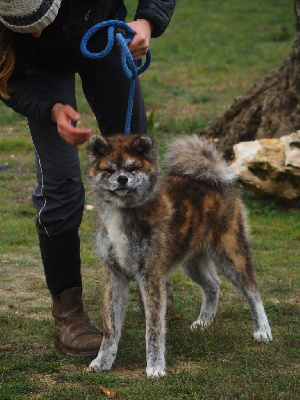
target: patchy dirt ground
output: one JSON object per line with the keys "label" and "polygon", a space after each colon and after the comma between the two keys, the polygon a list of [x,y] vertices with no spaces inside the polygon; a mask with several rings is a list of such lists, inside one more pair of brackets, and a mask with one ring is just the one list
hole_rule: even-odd
{"label": "patchy dirt ground", "polygon": [[50,316],[49,310],[51,309],[51,300],[46,287],[42,264],[40,259],[35,257],[31,257],[27,253],[26,258],[26,267],[22,264],[23,260],[23,256],[12,256],[8,254],[3,254],[0,263],[0,313],[12,313],[16,315],[23,315],[34,319],[46,318]]}

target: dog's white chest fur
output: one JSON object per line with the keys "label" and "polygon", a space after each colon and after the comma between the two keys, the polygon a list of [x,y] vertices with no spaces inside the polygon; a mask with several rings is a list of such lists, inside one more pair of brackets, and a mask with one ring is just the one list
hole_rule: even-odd
{"label": "dog's white chest fur", "polygon": [[104,226],[97,234],[97,246],[100,257],[105,265],[119,269],[119,272],[123,271],[124,274],[131,279],[139,274],[143,268],[149,248],[149,238],[139,234],[139,220],[135,219],[135,214],[124,208],[120,208],[105,204],[98,208],[99,215]]}
{"label": "dog's white chest fur", "polygon": [[110,244],[113,246],[117,260],[122,267],[126,267],[127,262],[128,258],[128,239],[124,231],[123,224],[122,213],[119,209],[115,208],[110,210],[110,211],[106,216],[106,227]]}

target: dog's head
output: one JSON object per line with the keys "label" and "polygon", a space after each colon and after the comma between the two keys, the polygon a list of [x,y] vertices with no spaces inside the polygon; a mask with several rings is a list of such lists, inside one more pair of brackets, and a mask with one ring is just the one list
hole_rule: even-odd
{"label": "dog's head", "polygon": [[130,135],[120,134],[108,136],[94,136],[90,139],[88,147],[89,165],[87,173],[93,190],[97,199],[119,207],[135,207],[145,202],[150,198],[157,183],[159,172],[159,164],[156,149],[152,139],[145,134],[132,134]]}

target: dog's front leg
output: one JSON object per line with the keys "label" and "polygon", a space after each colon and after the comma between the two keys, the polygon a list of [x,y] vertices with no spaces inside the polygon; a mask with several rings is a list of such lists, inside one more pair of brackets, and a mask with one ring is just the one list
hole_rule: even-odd
{"label": "dog's front leg", "polygon": [[121,331],[126,309],[128,299],[129,287],[129,282],[125,276],[117,274],[110,270],[105,268],[103,283],[104,301],[103,305],[104,309],[103,321],[104,327],[103,337],[100,349],[97,358],[94,359],[90,365],[90,370],[97,372],[110,370],[117,354],[118,345],[121,335]]}
{"label": "dog's front leg", "polygon": [[165,326],[166,304],[166,277],[156,270],[154,273],[147,273],[138,281],[144,304],[146,320],[146,342],[147,364],[146,372],[148,378],[155,378],[164,376],[166,374],[165,369]]}

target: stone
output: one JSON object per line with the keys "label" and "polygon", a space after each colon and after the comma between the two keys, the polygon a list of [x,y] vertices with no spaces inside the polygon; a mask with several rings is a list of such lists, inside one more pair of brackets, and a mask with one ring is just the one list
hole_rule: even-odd
{"label": "stone", "polygon": [[285,146],[285,166],[300,168],[300,131],[297,132],[287,136],[283,136],[281,139]]}
{"label": "stone", "polygon": [[249,142],[242,142],[234,146],[235,159],[231,166],[233,171],[240,179],[241,184],[246,189],[261,195],[272,195],[284,199],[291,200],[300,198],[300,130],[289,135],[276,139],[262,139]]}

